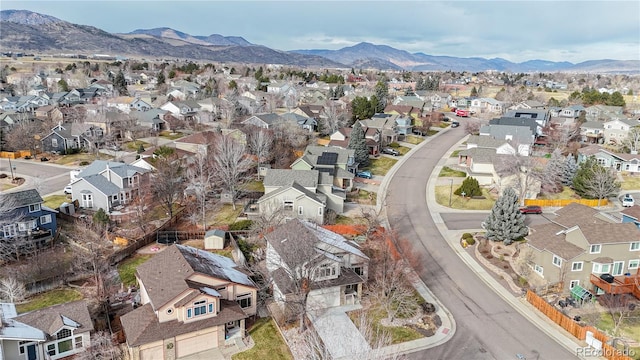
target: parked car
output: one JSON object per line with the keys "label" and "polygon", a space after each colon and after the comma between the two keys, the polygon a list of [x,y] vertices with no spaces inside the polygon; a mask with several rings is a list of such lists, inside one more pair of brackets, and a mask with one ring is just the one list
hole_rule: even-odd
{"label": "parked car", "polygon": [[458,121],[454,121],[452,122],[451,123],[451,127],[454,128],[459,127],[460,123]]}
{"label": "parked car", "polygon": [[395,156],[399,156],[400,154],[401,153],[397,150],[396,149],[387,147],[388,148],[383,148],[381,152],[384,154],[392,155]]}
{"label": "parked car", "polygon": [[631,207],[635,205],[635,201],[631,194],[625,194],[625,195],[622,200],[622,206],[625,207]]}
{"label": "parked car", "polygon": [[372,175],[370,171],[361,171],[356,173],[356,176],[361,178],[372,179]]}
{"label": "parked car", "polygon": [[64,192],[66,194],[72,194],[72,189],[71,185],[67,185],[66,187],[65,185]]}
{"label": "parked car", "polygon": [[542,208],[539,206],[527,206],[519,209],[520,213],[523,214],[542,214]]}

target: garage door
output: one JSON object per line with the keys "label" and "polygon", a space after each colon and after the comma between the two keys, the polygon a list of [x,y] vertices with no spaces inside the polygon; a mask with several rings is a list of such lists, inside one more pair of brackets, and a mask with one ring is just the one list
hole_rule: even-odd
{"label": "garage door", "polygon": [[162,346],[158,346],[156,347],[150,348],[148,349],[140,350],[140,360],[154,360],[163,359],[163,357]]}
{"label": "garage door", "polygon": [[176,341],[177,352],[177,357],[186,356],[192,354],[197,353],[218,347],[217,334],[216,330],[211,332],[203,333],[194,333],[193,336],[182,338]]}

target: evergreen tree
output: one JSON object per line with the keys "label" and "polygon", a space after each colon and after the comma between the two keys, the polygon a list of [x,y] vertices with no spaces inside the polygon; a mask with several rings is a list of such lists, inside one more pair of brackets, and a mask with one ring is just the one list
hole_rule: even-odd
{"label": "evergreen tree", "polygon": [[378,101],[374,108],[375,113],[379,113],[383,112],[386,106],[387,102],[388,90],[389,90],[387,82],[383,80],[379,80],[375,87],[375,96]]}
{"label": "evergreen tree", "polygon": [[120,70],[114,79],[113,84],[116,89],[121,96],[128,96],[129,94],[127,88],[126,80],[122,71],[123,70]]}
{"label": "evergreen tree", "polygon": [[165,76],[163,71],[159,71],[157,78],[157,84],[160,85],[164,84],[166,81]]}
{"label": "evergreen tree", "polygon": [[574,157],[572,154],[568,154],[564,162],[563,172],[562,177],[562,182],[564,185],[573,186],[573,179],[575,176],[578,169],[578,166]]}
{"label": "evergreen tree", "polygon": [[471,177],[467,177],[463,182],[459,188],[453,194],[461,196],[464,191],[466,197],[478,196],[482,195],[482,191],[479,185],[479,183],[476,178]]}
{"label": "evergreen tree", "polygon": [[577,194],[585,198],[598,200],[614,196],[620,189],[620,185],[616,180],[616,176],[615,172],[598,164],[595,157],[591,156],[585,161],[580,164],[576,173],[573,179],[573,188]]}
{"label": "evergreen tree", "polygon": [[349,140],[348,148],[355,151],[354,157],[356,162],[359,163],[359,166],[364,167],[368,166],[370,162],[369,156],[369,152],[366,143],[365,134],[363,128],[359,122],[355,122],[352,128],[351,134]]}
{"label": "evergreen tree", "polygon": [[550,191],[555,193],[562,191],[562,186],[563,176],[565,168],[565,158],[563,157],[559,148],[556,148],[552,153],[550,158],[545,167],[545,170],[543,174],[543,183]]}
{"label": "evergreen tree", "polygon": [[478,95],[478,91],[476,87],[474,86],[471,91],[470,94],[471,97],[477,97]]}
{"label": "evergreen tree", "polygon": [[519,239],[527,235],[529,230],[525,223],[525,216],[519,212],[518,202],[518,197],[515,191],[510,187],[505,189],[502,195],[495,203],[489,215],[483,224],[486,231],[486,236],[489,240],[496,241],[503,241],[507,246],[515,240]]}

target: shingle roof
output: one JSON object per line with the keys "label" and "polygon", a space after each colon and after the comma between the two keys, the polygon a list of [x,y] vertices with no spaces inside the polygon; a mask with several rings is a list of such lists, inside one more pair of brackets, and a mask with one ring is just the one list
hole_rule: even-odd
{"label": "shingle roof", "polygon": [[621,213],[637,220],[639,220],[640,218],[640,206],[636,205],[633,206],[629,207],[628,207],[621,211]]}
{"label": "shingle roof", "polygon": [[229,258],[191,247],[176,244],[169,247],[138,267],[137,274],[146,289],[152,304],[156,308],[164,305],[189,288],[186,279],[195,273],[201,274],[252,287],[256,286],[247,275],[236,269],[237,265]]}
{"label": "shingle roof", "polygon": [[279,169],[268,169],[263,182],[265,187],[272,187],[276,186],[279,187],[289,185],[293,182],[295,182],[307,188],[316,188],[318,183],[318,177],[319,175],[317,170],[301,170]]}
{"label": "shingle roof", "polygon": [[49,335],[55,334],[63,325],[75,327],[74,333],[83,333],[94,329],[92,321],[88,310],[86,301],[82,300],[52,306],[17,316],[15,320],[41,330]]}
{"label": "shingle roof", "polygon": [[322,205],[323,201],[319,198],[318,194],[308,190],[296,182],[294,180],[290,185],[286,185],[281,187],[262,196],[257,202],[260,203],[267,201],[287,191],[292,188],[300,192],[310,199]]}
{"label": "shingle roof", "polygon": [[336,153],[337,155],[336,164],[347,164],[350,157],[353,157],[355,152],[353,149],[347,149],[339,147],[333,146],[321,146],[309,145],[305,150],[304,155],[308,158],[312,165],[318,165],[317,158],[322,156],[325,153]]}
{"label": "shingle roof", "polygon": [[96,160],[82,170],[78,177],[84,177],[92,175],[97,174],[103,171],[108,167],[115,172],[119,170],[118,174],[121,175],[119,168],[126,169],[131,172],[122,173],[122,174],[139,172],[137,173],[145,173],[149,170],[142,168],[136,167],[131,165],[119,162],[115,162],[102,160]]}
{"label": "shingle roof", "polygon": [[36,189],[29,189],[27,190],[18,191],[12,192],[6,192],[0,195],[0,202],[4,204],[6,203],[11,204],[11,206],[15,208],[22,207],[35,204],[40,204],[44,201]]}
{"label": "shingle roof", "polygon": [[577,256],[585,252],[585,250],[569,242],[564,239],[564,234],[558,234],[566,228],[559,225],[551,223],[537,225],[530,228],[530,234],[526,237],[529,245],[539,250],[546,250],[566,260],[572,259]]}
{"label": "shingle roof", "polygon": [[99,174],[87,176],[80,178],[87,182],[104,194],[110,196],[116,195],[120,193],[120,188],[116,185],[103,176]]}
{"label": "shingle roof", "polygon": [[597,224],[604,224],[607,222],[595,216],[600,213],[595,209],[588,206],[577,203],[572,203],[554,211],[558,216],[554,221],[559,224],[568,228],[576,225]]}
{"label": "shingle roof", "polygon": [[185,323],[176,320],[159,323],[153,309],[149,303],[128,313],[121,317],[122,324],[127,340],[129,346],[133,347],[160,340],[172,338],[178,335],[185,334],[217,326],[223,325],[226,323],[246,318],[247,316],[236,302],[229,301],[220,299],[220,311],[216,316],[196,321]]}

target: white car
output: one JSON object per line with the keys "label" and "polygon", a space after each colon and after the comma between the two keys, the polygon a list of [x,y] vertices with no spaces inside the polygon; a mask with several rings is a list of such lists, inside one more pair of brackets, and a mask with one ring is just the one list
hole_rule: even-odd
{"label": "white car", "polygon": [[72,194],[72,189],[71,185],[67,185],[66,187],[65,185],[64,192],[66,194]]}
{"label": "white car", "polygon": [[635,202],[633,197],[629,194],[627,194],[623,197],[622,202],[622,206],[625,207],[630,207],[634,206]]}

